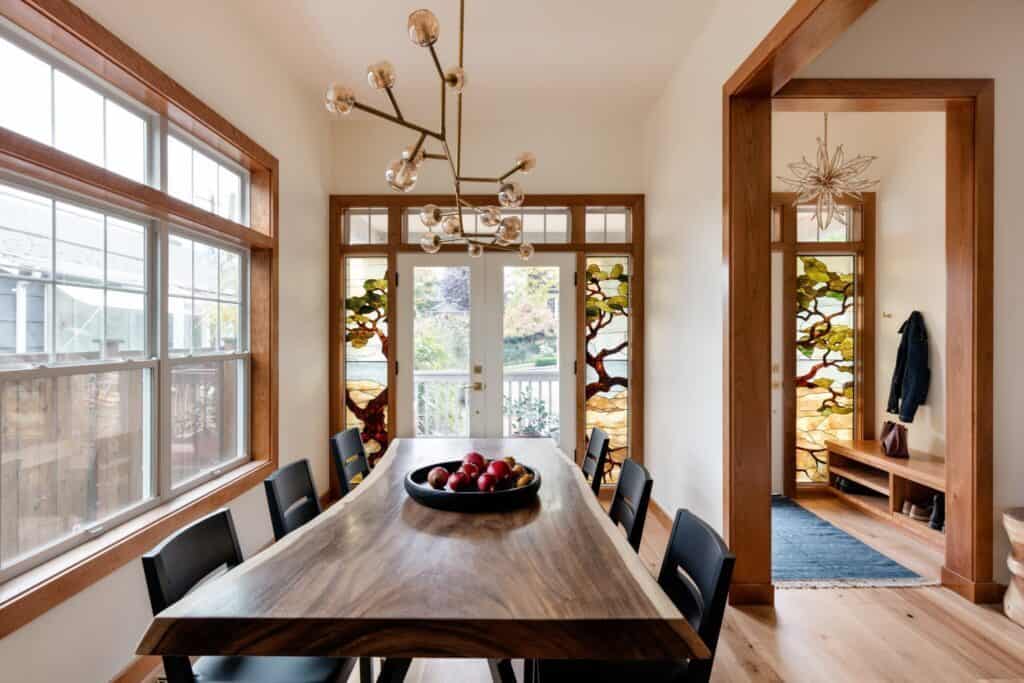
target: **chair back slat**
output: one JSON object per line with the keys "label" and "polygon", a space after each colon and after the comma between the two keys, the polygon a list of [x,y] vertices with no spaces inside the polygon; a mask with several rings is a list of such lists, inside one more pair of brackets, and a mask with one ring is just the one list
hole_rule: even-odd
{"label": "chair back slat", "polygon": [[337,473],[342,496],[346,495],[352,488],[370,474],[370,468],[358,428],[350,428],[331,437],[331,443],[332,455]]}
{"label": "chair back slat", "polygon": [[264,483],[275,540],[279,540],[288,533],[300,527],[321,513],[321,508],[312,478],[308,461],[304,459],[292,463],[278,470],[265,479]]}
{"label": "chair back slat", "polygon": [[644,466],[628,458],[622,464],[616,490],[609,511],[610,518],[617,524],[623,524],[630,545],[639,552],[653,484],[651,476]]}
{"label": "chair back slat", "polygon": [[735,561],[735,557],[715,530],[698,517],[686,510],[678,510],[658,579],[659,584],[711,651],[712,657],[706,660],[692,660],[689,665],[688,680],[709,681],[720,633]]}
{"label": "chair back slat", "polygon": [[606,461],[608,456],[610,440],[607,434],[599,428],[595,427],[591,431],[581,467],[584,476],[590,480],[595,495],[599,494],[604,473]]}
{"label": "chair back slat", "polygon": [[[240,564],[243,558],[230,511],[223,508],[182,529],[141,557],[153,614],[157,615],[179,600],[205,578],[221,567],[232,568]],[[169,683],[192,683],[195,679],[188,657],[163,657],[165,674]]]}

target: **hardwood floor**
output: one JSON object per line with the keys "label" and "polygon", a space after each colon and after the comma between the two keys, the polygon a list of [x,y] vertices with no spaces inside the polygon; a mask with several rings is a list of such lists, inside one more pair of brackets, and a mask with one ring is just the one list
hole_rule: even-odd
{"label": "hardwood floor", "polygon": [[[1024,681],[1024,631],[993,608],[973,605],[943,587],[915,588],[794,589],[776,591],[776,608],[752,607],[728,608],[714,668],[713,681],[833,681]],[[942,558],[938,548],[920,539],[894,531],[883,522],[857,513],[828,496],[799,501],[817,514],[926,577],[937,577]],[[415,660],[407,678],[408,683],[490,683],[487,664],[479,660]],[[670,521],[654,512],[648,518],[640,554],[647,568],[656,573],[670,532]]]}

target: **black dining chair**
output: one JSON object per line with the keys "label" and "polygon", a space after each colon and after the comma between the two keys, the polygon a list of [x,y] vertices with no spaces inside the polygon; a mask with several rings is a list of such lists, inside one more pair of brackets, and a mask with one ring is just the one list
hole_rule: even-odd
{"label": "black dining chair", "polygon": [[607,434],[599,428],[594,427],[591,432],[581,466],[584,476],[591,481],[591,485],[595,495],[599,495],[606,462],[608,456],[610,440]]}
{"label": "black dining chair", "polygon": [[616,488],[609,511],[609,516],[616,525],[621,524],[626,531],[628,542],[638,553],[640,547],[653,484],[652,477],[644,466],[628,457],[622,464]]}
{"label": "black dining chair", "polygon": [[533,663],[535,681],[586,681],[590,683],[617,683],[623,681],[643,681],[647,683],[707,683],[710,678],[735,563],[735,558],[717,532],[697,516],[686,510],[678,510],[657,582],[701,638],[711,652],[711,657],[706,660],[636,662],[572,660],[543,660]]}
{"label": "black dining chair", "polygon": [[331,437],[331,446],[333,459],[337,473],[342,497],[349,493],[353,487],[370,474],[370,468],[358,428],[350,428]]}
{"label": "black dining chair", "polygon": [[[174,604],[199,583],[224,566],[228,571],[242,563],[243,559],[230,510],[221,509],[180,530],[141,558],[153,613],[158,614]],[[349,658],[203,656],[192,663],[188,656],[163,656],[166,681],[170,683],[193,683],[200,681],[263,683],[279,683],[283,681],[301,681],[305,683],[333,683],[347,681],[356,661]]]}
{"label": "black dining chair", "polygon": [[279,540],[287,534],[319,515],[321,511],[320,503],[315,489],[308,461],[304,459],[292,463],[277,470],[264,480],[264,484],[275,540]]}

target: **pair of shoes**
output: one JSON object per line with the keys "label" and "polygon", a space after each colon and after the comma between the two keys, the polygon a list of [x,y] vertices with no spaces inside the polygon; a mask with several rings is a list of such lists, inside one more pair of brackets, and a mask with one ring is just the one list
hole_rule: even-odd
{"label": "pair of shoes", "polygon": [[904,500],[902,508],[902,515],[910,516],[913,505],[911,501],[908,499]]}
{"label": "pair of shoes", "polygon": [[929,527],[935,530],[944,531],[945,521],[945,506],[944,493],[936,493],[933,498],[932,511],[929,520]]}
{"label": "pair of shoes", "polygon": [[915,504],[912,504],[910,514],[911,519],[921,522],[929,522],[932,515],[932,506],[919,506]]}

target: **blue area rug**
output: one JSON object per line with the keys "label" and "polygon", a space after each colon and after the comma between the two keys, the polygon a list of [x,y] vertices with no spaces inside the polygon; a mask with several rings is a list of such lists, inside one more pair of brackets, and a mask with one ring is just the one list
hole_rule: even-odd
{"label": "blue area rug", "polygon": [[783,587],[816,587],[920,585],[926,582],[923,578],[787,498],[780,496],[772,496],[772,551],[773,581]]}

